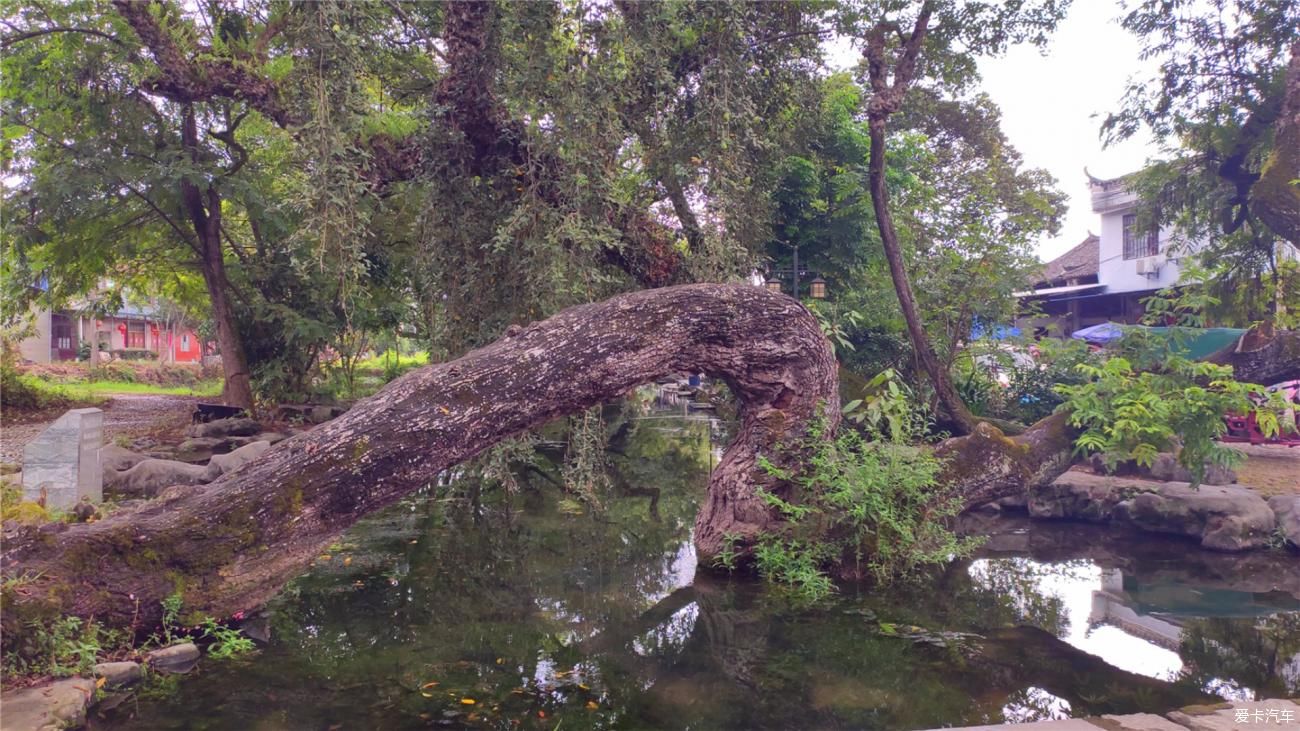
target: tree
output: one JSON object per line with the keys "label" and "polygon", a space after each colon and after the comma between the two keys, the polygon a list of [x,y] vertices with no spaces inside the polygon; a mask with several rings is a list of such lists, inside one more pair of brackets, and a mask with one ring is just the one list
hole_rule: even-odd
{"label": "tree", "polygon": [[885,178],[887,125],[890,118],[902,108],[909,92],[919,82],[932,79],[950,88],[960,88],[974,80],[974,56],[999,53],[1010,43],[1029,41],[1041,45],[1063,15],[1069,0],[1050,0],[1002,5],[946,0],[925,0],[919,3],[868,3],[845,20],[861,38],[870,93],[865,106],[871,142],[869,171],[871,196],[885,256],[913,347],[941,402],[961,431],[969,433],[977,421],[962,401],[927,337],[907,273],[898,234],[894,225]]}
{"label": "tree", "polygon": [[[413,371],[330,423],[281,444],[262,458],[205,486],[175,489],[137,510],[120,511],[99,522],[52,533],[37,531],[5,540],[5,577],[26,576],[22,594],[6,590],[5,637],[29,620],[52,613],[93,616],[115,627],[156,622],[161,600],[181,587],[187,607],[224,618],[266,600],[355,520],[423,486],[439,472],[485,450],[499,440],[614,397],[666,373],[702,371],[726,382],[740,403],[740,427],[711,476],[708,497],[696,520],[695,542],[702,562],[708,563],[728,546],[743,557],[759,536],[779,529],[780,517],[757,488],[791,501],[791,486],[756,468],[759,455],[779,470],[796,470],[802,456],[797,446],[814,418],[834,429],[838,416],[836,364],[815,319],[793,300],[750,285],[699,285],[641,291],[566,310],[547,320],[509,331],[504,339],[457,360]],[[1068,464],[1072,435],[1061,418],[1052,417],[1013,441],[984,424],[973,435],[949,442],[940,451],[948,466],[944,478],[965,500],[983,501],[1050,481]]]}
{"label": "tree", "polygon": [[1173,224],[1184,239],[1176,245],[1198,244],[1201,248],[1191,251],[1205,269],[1197,284],[1218,301],[1208,312],[1221,321],[1242,325],[1263,320],[1284,327],[1294,326],[1294,313],[1300,302],[1296,269],[1279,255],[1279,246],[1300,244],[1300,119],[1300,13],[1294,4],[1260,0],[1216,0],[1211,3],[1146,1],[1135,4],[1120,22],[1143,41],[1145,58],[1159,61],[1159,74],[1131,83],[1119,109],[1107,117],[1101,132],[1108,142],[1123,140],[1146,128],[1163,147],[1164,157],[1130,179],[1145,204],[1144,216],[1153,224]]}

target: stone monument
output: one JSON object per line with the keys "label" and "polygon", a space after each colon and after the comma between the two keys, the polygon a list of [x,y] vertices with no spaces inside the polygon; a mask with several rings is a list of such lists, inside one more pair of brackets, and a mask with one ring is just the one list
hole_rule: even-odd
{"label": "stone monument", "polygon": [[22,480],[24,500],[39,501],[43,496],[45,508],[69,511],[85,496],[96,505],[102,501],[102,471],[98,460],[103,438],[103,413],[98,407],[69,410],[24,448]]}

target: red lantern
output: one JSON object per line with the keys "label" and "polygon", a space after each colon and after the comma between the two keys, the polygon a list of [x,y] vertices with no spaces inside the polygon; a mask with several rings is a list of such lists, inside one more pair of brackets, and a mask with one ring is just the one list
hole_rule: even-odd
{"label": "red lantern", "polygon": [[157,336],[159,329],[156,323],[151,323],[150,326],[151,333],[155,336]]}
{"label": "red lantern", "polygon": [[124,323],[119,323],[117,327],[118,331],[125,337],[127,332],[127,325]]}

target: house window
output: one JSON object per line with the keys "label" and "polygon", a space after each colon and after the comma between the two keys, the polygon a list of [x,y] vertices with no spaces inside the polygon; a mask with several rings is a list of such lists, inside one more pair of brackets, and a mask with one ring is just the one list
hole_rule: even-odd
{"label": "house window", "polygon": [[183,334],[181,341],[181,350],[184,352],[188,352],[190,349],[190,340],[188,334]]}
{"label": "house window", "polygon": [[1133,214],[1128,214],[1123,217],[1123,259],[1128,260],[1158,255],[1159,251],[1158,231],[1154,229],[1140,230],[1137,225],[1137,216]]}
{"label": "house window", "polygon": [[128,322],[128,326],[126,347],[129,349],[143,349],[146,347],[145,342],[145,324],[142,322]]}

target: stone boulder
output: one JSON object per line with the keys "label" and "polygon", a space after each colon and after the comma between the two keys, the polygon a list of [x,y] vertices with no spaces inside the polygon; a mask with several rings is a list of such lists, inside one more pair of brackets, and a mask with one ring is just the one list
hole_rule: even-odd
{"label": "stone boulder", "polygon": [[113,496],[133,498],[149,498],[154,497],[165,488],[176,485],[191,485],[200,484],[207,481],[204,477],[207,467],[177,461],[157,459],[145,459],[126,471],[116,474],[112,485],[105,485],[105,493]]}
{"label": "stone boulder", "polygon": [[85,724],[87,710],[95,697],[95,681],[84,678],[70,678],[45,685],[4,692],[0,699],[0,704],[3,708],[3,728],[26,731],[58,731],[62,729],[80,728]]}
{"label": "stone boulder", "polygon": [[1257,493],[1243,487],[1203,485],[1197,488],[1178,482],[1158,483],[1072,471],[1064,474],[1052,483],[1033,492],[1028,502],[1030,516],[1041,518],[1123,523],[1147,531],[1188,536],[1197,539],[1207,550],[1238,551],[1262,547],[1268,543],[1275,525],[1274,511]]}
{"label": "stone boulder", "polygon": [[234,470],[246,463],[258,458],[271,448],[271,443],[267,441],[259,441],[248,444],[233,451],[228,454],[213,456],[204,470],[203,475],[203,482],[210,482],[223,474]]}
{"label": "stone boulder", "polygon": [[1157,492],[1142,493],[1115,506],[1114,513],[1116,520],[1148,531],[1184,535],[1198,539],[1202,547],[1213,550],[1238,551],[1263,547],[1268,544],[1276,523],[1274,514],[1262,497],[1247,488],[1203,485],[1196,489],[1185,483],[1163,483]]}
{"label": "stone boulder", "polygon": [[260,437],[238,436],[219,436],[215,437],[190,437],[176,446],[174,458],[179,461],[194,463],[207,463],[213,455],[226,454],[238,448],[256,441],[261,441]]}
{"label": "stone boulder", "polygon": [[1043,519],[1067,519],[1101,523],[1110,521],[1116,505],[1126,498],[1132,496],[1139,488],[1121,488],[1117,480],[1079,472],[1067,472],[1051,483],[1035,490],[1029,495],[1026,506],[1031,517]]}
{"label": "stone boulder", "polygon": [[200,657],[200,651],[195,644],[187,642],[170,646],[149,652],[146,657],[148,664],[152,669],[163,672],[181,674],[188,672],[196,665]]}
{"label": "stone boulder", "polygon": [[1268,503],[1275,515],[1277,523],[1277,529],[1289,544],[1295,548],[1300,548],[1300,495],[1279,495],[1269,499]]}
{"label": "stone boulder", "polygon": [[235,418],[223,419],[192,425],[188,431],[188,435],[192,437],[214,437],[251,436],[259,433],[262,429],[260,424],[252,418]]}
{"label": "stone boulder", "polygon": [[[1089,458],[1088,465],[1096,474],[1103,475],[1128,476],[1171,482],[1191,482],[1193,477],[1190,471],[1178,462],[1176,455],[1171,453],[1159,453],[1149,468],[1132,461],[1121,461],[1112,469],[1107,469],[1103,455],[1095,454]],[[1234,484],[1238,481],[1235,471],[1225,467],[1211,464],[1207,466],[1201,484],[1217,486]]]}
{"label": "stone boulder", "polygon": [[118,472],[127,470],[149,457],[116,445],[106,445],[100,451],[100,464],[106,471],[111,470]]}
{"label": "stone boulder", "polygon": [[135,683],[142,679],[143,674],[141,665],[137,662],[123,661],[121,662],[111,662],[99,663],[93,666],[92,673],[96,678],[103,678],[105,687],[110,689],[114,689]]}

